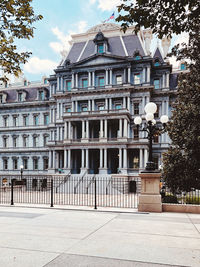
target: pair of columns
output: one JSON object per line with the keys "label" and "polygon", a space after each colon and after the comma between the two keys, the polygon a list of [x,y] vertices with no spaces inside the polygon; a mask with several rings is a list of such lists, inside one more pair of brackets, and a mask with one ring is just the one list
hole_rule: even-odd
{"label": "pair of columns", "polygon": [[127,169],[127,148],[119,148],[119,169]]}
{"label": "pair of columns", "polygon": [[130,130],[129,128],[130,126],[127,120],[128,119],[119,119],[119,136],[117,137],[122,138],[128,138],[129,136]]}
{"label": "pair of columns", "polygon": [[166,73],[162,75],[162,88],[169,88],[169,73]]}
{"label": "pair of columns", "polygon": [[64,137],[64,139],[72,139],[72,128],[71,121],[67,121],[69,122],[65,121]]}
{"label": "pair of columns", "polygon": [[146,149],[140,149],[139,160],[139,168],[142,169],[146,167],[146,163],[148,162],[148,150]]}
{"label": "pair of columns", "polygon": [[100,149],[100,169],[105,168],[103,169],[107,169],[107,149]]}

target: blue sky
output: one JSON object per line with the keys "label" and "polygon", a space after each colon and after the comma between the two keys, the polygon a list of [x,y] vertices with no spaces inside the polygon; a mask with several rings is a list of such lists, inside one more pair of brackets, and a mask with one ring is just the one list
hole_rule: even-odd
{"label": "blue sky", "polygon": [[[53,73],[53,69],[58,65],[61,59],[60,51],[64,48],[69,49],[68,41],[70,40],[70,34],[84,32],[91,27],[102,22],[111,16],[114,10],[117,17],[117,10],[116,6],[120,3],[120,0],[42,0],[33,0],[32,4],[36,14],[42,14],[44,18],[40,21],[35,23],[34,26],[36,27],[35,31],[34,38],[30,40],[21,40],[17,42],[20,51],[31,51],[32,53],[28,63],[23,68],[25,77],[31,81],[41,80],[42,75],[48,76]],[[109,21],[114,23],[114,20]]]}

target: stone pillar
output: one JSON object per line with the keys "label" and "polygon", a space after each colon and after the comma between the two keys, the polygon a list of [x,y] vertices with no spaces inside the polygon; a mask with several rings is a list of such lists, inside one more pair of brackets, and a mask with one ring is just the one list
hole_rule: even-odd
{"label": "stone pillar", "polygon": [[147,83],[150,83],[150,67],[147,67]]}
{"label": "stone pillar", "polygon": [[85,138],[85,121],[82,121],[82,139]]}
{"label": "stone pillar", "polygon": [[91,87],[91,72],[88,72],[88,86]]}
{"label": "stone pillar", "polygon": [[108,110],[108,99],[106,97],[105,102],[105,110]]}
{"label": "stone pillar", "polygon": [[146,148],[144,151],[144,168],[145,168],[148,161],[148,152]]}
{"label": "stone pillar", "polygon": [[95,103],[93,98],[92,101],[92,111],[95,111]]}
{"label": "stone pillar", "polygon": [[85,150],[83,149],[80,151],[82,152],[81,161],[81,168],[84,168],[85,166]]}
{"label": "stone pillar", "polygon": [[104,152],[104,168],[107,168],[107,149],[105,147]]}
{"label": "stone pillar", "polygon": [[127,100],[127,108],[130,113],[130,97],[128,95]]}
{"label": "stone pillar", "polygon": [[78,112],[78,101],[75,101],[75,112]]}
{"label": "stone pillar", "polygon": [[112,110],[112,98],[109,98],[109,110]]}
{"label": "stone pillar", "polygon": [[53,155],[52,166],[53,164],[52,168],[55,169],[55,151],[53,151]]}
{"label": "stone pillar", "polygon": [[71,169],[71,149],[68,149],[68,169]]}
{"label": "stone pillar", "polygon": [[107,119],[105,119],[104,124],[104,138],[107,138]]}
{"label": "stone pillar", "polygon": [[89,166],[89,151],[90,150],[86,149],[86,167],[88,170]]}
{"label": "stone pillar", "polygon": [[139,162],[139,168],[142,169],[143,167],[143,149],[140,149]]}
{"label": "stone pillar", "polygon": [[103,166],[103,149],[100,149],[100,168],[104,167]]}
{"label": "stone pillar", "polygon": [[123,150],[123,168],[126,169],[127,169],[127,150],[125,147]]}
{"label": "stone pillar", "polygon": [[108,85],[108,69],[106,69],[106,85]]}
{"label": "stone pillar", "polygon": [[122,135],[122,119],[120,119],[119,122],[119,136],[121,139]]}
{"label": "stone pillar", "polygon": [[89,136],[89,121],[87,119],[86,124],[86,137],[88,140]]}
{"label": "stone pillar", "polygon": [[64,169],[68,168],[67,167],[67,151],[68,150],[64,149]]}
{"label": "stone pillar", "polygon": [[92,75],[92,86],[95,87],[95,72],[93,70]]}
{"label": "stone pillar", "polygon": [[166,88],[169,88],[169,73],[167,73],[166,76]]}
{"label": "stone pillar", "polygon": [[130,85],[131,79],[131,67],[128,67],[128,82]]}
{"label": "stone pillar", "polygon": [[64,135],[64,139],[67,139],[67,122],[65,120],[65,124]]}
{"label": "stone pillar", "polygon": [[127,119],[124,119],[124,137],[126,138],[129,136],[127,134],[128,130]]}
{"label": "stone pillar", "polygon": [[75,78],[76,76],[75,88],[78,88],[78,73],[76,73]]}
{"label": "stone pillar", "polygon": [[146,68],[143,68],[143,83],[147,82],[146,81]]}
{"label": "stone pillar", "polygon": [[49,159],[48,166],[50,170],[52,167],[52,151],[49,151]]}
{"label": "stone pillar", "polygon": [[103,120],[100,120],[100,138],[104,137],[103,136]]}
{"label": "stone pillar", "polygon": [[125,110],[126,106],[126,97],[123,97],[123,107]]}
{"label": "stone pillar", "polygon": [[126,84],[126,69],[125,67],[124,72],[123,83]]}
{"label": "stone pillar", "polygon": [[162,207],[160,191],[160,183],[161,173],[140,173],[139,175],[141,179],[141,193],[139,196],[139,200],[138,211],[141,212],[162,212]]}
{"label": "stone pillar", "polygon": [[122,167],[122,150],[123,149],[119,148],[119,169],[123,168]]}
{"label": "stone pillar", "polygon": [[165,113],[168,117],[169,111],[169,100],[167,100],[166,103],[166,113]]}
{"label": "stone pillar", "polygon": [[72,73],[72,90],[75,86],[75,80],[74,73]]}
{"label": "stone pillar", "polygon": [[71,122],[69,120],[68,125],[68,139],[71,139]]}
{"label": "stone pillar", "polygon": [[165,88],[165,74],[163,74],[162,77],[162,88]]}
{"label": "stone pillar", "polygon": [[88,100],[88,111],[91,111],[91,102],[92,101]]}
{"label": "stone pillar", "polygon": [[112,69],[110,69],[110,85],[112,85]]}

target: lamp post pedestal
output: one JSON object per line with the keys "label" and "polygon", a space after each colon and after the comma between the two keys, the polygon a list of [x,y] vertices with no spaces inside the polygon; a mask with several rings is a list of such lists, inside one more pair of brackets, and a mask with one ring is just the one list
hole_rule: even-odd
{"label": "lamp post pedestal", "polygon": [[141,181],[142,188],[141,189],[141,195],[139,196],[139,200],[138,211],[141,212],[162,212],[162,207],[160,191],[160,181],[161,173],[155,172],[144,172],[139,174]]}

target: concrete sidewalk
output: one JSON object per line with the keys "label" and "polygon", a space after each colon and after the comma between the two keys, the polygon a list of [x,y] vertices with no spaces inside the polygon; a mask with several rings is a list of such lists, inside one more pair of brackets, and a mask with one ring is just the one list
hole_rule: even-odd
{"label": "concrete sidewalk", "polygon": [[13,207],[6,207],[0,206],[0,267],[40,267],[44,266],[48,267],[85,266],[93,267],[100,266],[104,267],[121,266],[189,266],[200,266],[200,215],[190,214],[165,213],[159,214],[152,213],[148,214],[131,213],[88,211],[48,209]]}

